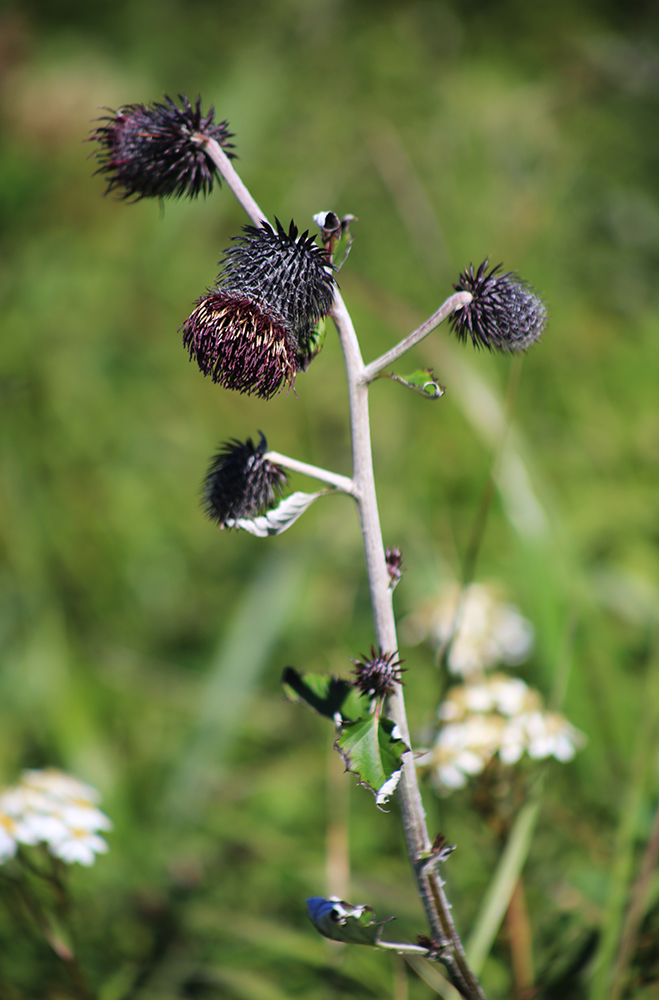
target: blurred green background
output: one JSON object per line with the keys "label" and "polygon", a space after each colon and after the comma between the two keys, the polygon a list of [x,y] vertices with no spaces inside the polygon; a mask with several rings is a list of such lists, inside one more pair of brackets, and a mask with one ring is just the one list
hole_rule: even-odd
{"label": "blurred green background", "polygon": [[[488,256],[523,274],[549,303],[547,336],[523,361],[511,432],[476,576],[499,583],[537,629],[536,652],[519,674],[547,694],[571,660],[563,709],[590,741],[571,764],[551,766],[536,836],[525,872],[540,997],[585,997],[600,936],[613,927],[649,835],[659,787],[658,726],[649,712],[642,746],[634,750],[642,713],[648,714],[658,570],[659,350],[659,14],[648,3],[391,0],[160,0],[5,0],[0,17],[0,358],[0,783],[13,782],[24,766],[58,765],[99,786],[115,826],[109,854],[92,869],[71,871],[81,961],[100,999],[194,997],[245,998],[431,997],[431,990],[388,956],[327,945],[307,922],[304,899],[326,893],[327,828],[350,807],[351,899],[399,917],[395,932],[411,940],[425,927],[404,854],[396,809],[378,814],[368,790],[339,784],[324,721],[283,700],[278,680],[284,666],[344,673],[373,640],[358,524],[348,498],[324,499],[279,539],[216,531],[199,510],[198,487],[217,443],[265,431],[271,448],[349,475],[350,447],[342,357],[332,328],[323,352],[291,392],[267,403],[218,389],[189,362],[176,331],[214,276],[220,253],[247,220],[225,187],[205,202],[127,205],[107,197],[84,140],[100,108],[197,91],[232,125],[243,178],[267,214],[306,228],[321,209],[355,214],[355,243],[339,280],[369,361],[437,309],[464,266]],[[376,472],[386,545],[400,545],[408,570],[395,596],[400,618],[431,598],[460,568],[496,448],[511,361],[457,345],[441,327],[400,368],[431,365],[448,392],[434,404],[383,381],[371,391]],[[464,792],[441,801],[426,791],[430,827],[459,845],[445,872],[459,929],[469,932],[500,850]],[[0,997],[73,997],[65,969],[36,932],[0,909]],[[411,724],[419,745],[428,738],[442,684],[429,649],[401,647]],[[659,884],[655,881],[632,969],[629,997],[659,997]],[[511,996],[508,950],[500,937],[483,971],[489,998]]]}

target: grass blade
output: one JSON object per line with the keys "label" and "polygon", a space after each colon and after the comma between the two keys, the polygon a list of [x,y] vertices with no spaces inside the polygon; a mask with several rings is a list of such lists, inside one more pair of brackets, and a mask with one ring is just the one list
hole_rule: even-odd
{"label": "grass blade", "polygon": [[540,801],[544,780],[541,779],[533,793],[518,815],[485,896],[473,929],[465,948],[467,959],[474,973],[478,975],[497,935],[517,882],[527,858],[540,808]]}

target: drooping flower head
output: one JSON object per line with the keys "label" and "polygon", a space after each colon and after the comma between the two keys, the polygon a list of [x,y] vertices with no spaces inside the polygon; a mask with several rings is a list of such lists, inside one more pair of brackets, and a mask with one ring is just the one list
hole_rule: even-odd
{"label": "drooping flower head", "polygon": [[381,697],[392,693],[394,684],[401,683],[401,675],[404,670],[401,666],[402,661],[396,659],[397,652],[384,654],[382,650],[371,647],[370,658],[362,655],[361,659],[351,661],[356,664],[356,669],[352,672],[356,677],[354,684],[363,694]]}
{"label": "drooping flower head", "polygon": [[206,139],[215,139],[229,158],[235,158],[227,121],[214,123],[214,105],[204,117],[201,108],[201,99],[198,95],[194,107],[185,95],[179,95],[181,108],[167,95],[162,103],[126,105],[99,120],[106,123],[95,129],[89,139],[99,144],[94,154],[101,164],[97,172],[105,174],[109,183],[105,194],[120,189],[123,198],[166,197],[196,196],[211,193],[215,178],[220,184],[219,171],[203,150]]}
{"label": "drooping flower head", "polygon": [[287,478],[284,469],[264,457],[267,450],[267,441],[261,432],[260,441],[256,446],[249,437],[244,443],[233,439],[223,444],[212,461],[202,488],[202,503],[206,514],[222,528],[226,527],[226,522],[243,518],[253,518],[271,507],[286,484]]}
{"label": "drooping flower head", "polygon": [[468,304],[454,312],[450,319],[451,328],[460,341],[466,342],[469,336],[476,348],[484,347],[506,353],[513,353],[524,350],[537,341],[544,331],[547,317],[545,305],[528,284],[513,272],[499,273],[502,265],[498,265],[487,272],[487,258],[474,273],[473,263],[460,275],[459,280],[453,287],[458,291],[469,291],[473,298]]}
{"label": "drooping flower head", "polygon": [[183,343],[203,373],[224,387],[270,399],[284,384],[293,385],[296,372],[305,370],[322,345],[324,321],[332,306],[334,281],[325,253],[306,232],[300,234],[292,221],[287,232],[276,219],[276,230],[264,223],[261,228],[246,225],[243,236],[235,237],[235,245],[226,252],[216,287],[197,301],[196,307],[184,325]]}

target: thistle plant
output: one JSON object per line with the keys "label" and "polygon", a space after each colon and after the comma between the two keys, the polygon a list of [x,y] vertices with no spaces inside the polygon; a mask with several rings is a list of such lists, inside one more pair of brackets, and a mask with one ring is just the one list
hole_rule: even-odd
{"label": "thistle plant", "polygon": [[[315,215],[321,243],[295,225],[270,224],[234,169],[227,122],[213,125],[213,112],[203,116],[199,97],[194,106],[183,96],[180,108],[167,96],[162,104],[127,106],[111,113],[90,137],[96,141],[100,170],[108,179],[108,189],[128,198],[207,195],[220,176],[237,197],[251,222],[226,250],[216,285],[202,294],[182,327],[184,347],[203,373],[223,388],[268,399],[293,385],[321,350],[326,318],[332,318],[341,344],[346,369],[352,438],[353,473],[348,477],[269,450],[265,439],[226,442],[212,461],[202,488],[203,508],[221,528],[242,529],[262,538],[285,531],[321,496],[339,492],[353,497],[362,534],[373,617],[373,641],[370,654],[354,660],[351,678],[313,675],[288,667],[282,679],[287,694],[330,720],[336,730],[336,747],[349,770],[374,793],[376,805],[383,808],[395,793],[398,800],[407,850],[429,926],[416,945],[382,940],[385,921],[371,920],[369,907],[321,897],[308,899],[309,916],[319,932],[333,939],[424,956],[443,964],[454,989],[467,1000],[482,1000],[484,993],[469,965],[453,921],[440,871],[453,848],[439,835],[433,839],[427,829],[405,708],[402,662],[399,655],[391,592],[403,573],[401,553],[383,545],[373,471],[368,403],[369,385],[380,376],[390,378],[431,399],[443,393],[429,371],[403,377],[387,369],[447,318],[459,340],[506,353],[524,351],[540,338],[546,323],[545,307],[533,290],[517,275],[483,263],[462,272],[452,293],[426,322],[382,356],[365,364],[353,322],[337,286],[335,252],[354,217],[328,211]],[[325,485],[318,491],[280,496],[286,485],[286,470],[301,473]]]}

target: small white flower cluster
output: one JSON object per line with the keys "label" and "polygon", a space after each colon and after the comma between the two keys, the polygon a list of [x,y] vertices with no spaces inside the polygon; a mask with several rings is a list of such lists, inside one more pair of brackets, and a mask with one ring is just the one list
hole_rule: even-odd
{"label": "small white flower cluster", "polygon": [[569,761],[586,740],[584,735],[567,721],[560,713],[544,711],[541,695],[526,685],[522,680],[497,673],[477,682],[452,687],[437,713],[442,723],[434,746],[417,757],[417,766],[430,769],[433,782],[441,795],[466,786],[469,777],[480,773],[496,753],[504,764],[514,764],[526,753],[535,760],[552,756],[563,762]]}
{"label": "small white flower cluster", "polygon": [[534,633],[532,625],[514,606],[501,601],[493,588],[482,584],[471,584],[464,590],[454,585],[447,588],[439,601],[431,604],[406,619],[404,623],[407,641],[414,643],[427,638],[437,649],[443,649],[450,641],[450,647],[447,662],[450,671],[468,678],[501,663],[512,665],[521,663],[528,658],[533,645]]}
{"label": "small white flower cluster", "polygon": [[111,821],[97,806],[101,796],[94,788],[57,769],[24,770],[20,783],[0,790],[0,864],[14,856],[19,844],[32,845],[45,842],[50,853],[68,863],[78,862],[86,867],[94,863],[97,853],[105,853],[108,849],[107,843],[96,831],[113,829]]}

